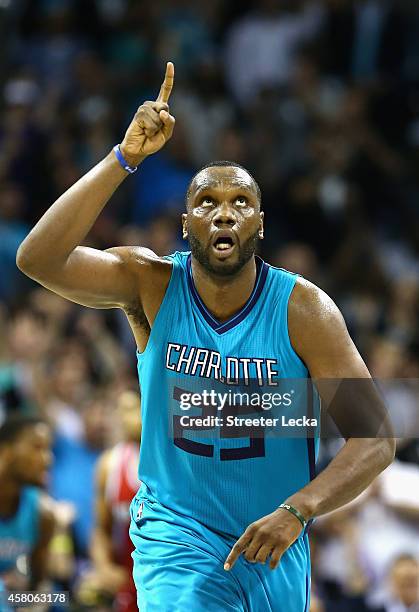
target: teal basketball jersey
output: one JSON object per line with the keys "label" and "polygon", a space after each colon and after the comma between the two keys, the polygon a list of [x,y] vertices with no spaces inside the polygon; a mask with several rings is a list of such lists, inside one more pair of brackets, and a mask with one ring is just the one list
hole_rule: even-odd
{"label": "teal basketball jersey", "polygon": [[[238,538],[249,524],[275,510],[284,500],[307,484],[313,477],[317,449],[314,438],[302,427],[297,435],[291,435],[286,427],[290,416],[313,410],[313,398],[306,392],[309,375],[306,367],[292,347],[288,332],[288,304],[297,276],[287,271],[270,266],[257,257],[257,278],[251,295],[242,309],[227,321],[218,322],[205,307],[194,285],[190,252],[177,252],[167,258],[172,262],[171,278],[144,351],[137,353],[138,371],[142,400],[142,440],[139,465],[142,494],[176,513],[196,519],[212,530]],[[257,419],[277,417],[274,426],[259,425]],[[243,391],[244,402],[235,404],[236,390]],[[249,427],[244,418],[256,418]]]}
{"label": "teal basketball jersey", "polygon": [[14,568],[18,557],[25,555],[29,555],[38,541],[39,533],[40,491],[37,487],[25,486],[21,490],[18,508],[15,514],[7,519],[0,516],[0,579],[2,573]]}

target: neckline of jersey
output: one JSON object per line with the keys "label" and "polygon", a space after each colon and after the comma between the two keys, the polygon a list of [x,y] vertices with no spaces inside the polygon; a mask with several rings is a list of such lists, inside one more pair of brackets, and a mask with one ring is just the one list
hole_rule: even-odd
{"label": "neckline of jersey", "polygon": [[222,322],[216,319],[209,311],[199,295],[194,282],[191,265],[191,254],[189,254],[187,260],[187,277],[189,289],[196,304],[204,319],[213,330],[219,334],[225,333],[237,325],[246,318],[256,304],[264,287],[266,280],[269,267],[259,256],[255,256],[257,271],[256,279],[254,287],[250,296],[242,308],[235,314],[227,320]]}

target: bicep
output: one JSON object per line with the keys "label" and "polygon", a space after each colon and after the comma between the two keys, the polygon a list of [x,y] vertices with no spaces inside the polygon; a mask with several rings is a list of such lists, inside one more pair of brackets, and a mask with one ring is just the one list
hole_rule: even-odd
{"label": "bicep", "polygon": [[106,252],[88,247],[78,246],[70,255],[63,266],[56,270],[52,265],[47,277],[35,279],[44,286],[65,298],[82,305],[97,308],[104,308],[121,307],[133,300],[137,291],[135,275],[130,267],[117,249],[110,249]]}

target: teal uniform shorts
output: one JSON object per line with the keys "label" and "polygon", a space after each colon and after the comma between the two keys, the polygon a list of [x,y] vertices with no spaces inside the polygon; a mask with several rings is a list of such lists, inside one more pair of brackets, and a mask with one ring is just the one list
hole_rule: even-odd
{"label": "teal uniform shorts", "polygon": [[132,501],[130,508],[131,521],[130,536],[135,548],[133,552],[133,575],[137,591],[137,601],[140,612],[309,612],[310,572],[308,535],[303,535],[285,552],[276,570],[269,569],[269,558],[265,564],[248,562],[241,554],[230,572],[223,569],[224,562],[237,538],[212,531],[196,520],[174,512],[158,502],[138,493]]}

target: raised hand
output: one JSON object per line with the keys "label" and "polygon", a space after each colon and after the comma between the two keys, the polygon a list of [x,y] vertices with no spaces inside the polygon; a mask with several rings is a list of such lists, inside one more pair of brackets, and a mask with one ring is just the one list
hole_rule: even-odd
{"label": "raised hand", "polygon": [[120,146],[122,154],[129,164],[133,166],[137,165],[147,156],[156,152],[162,148],[172,135],[175,123],[175,119],[169,112],[168,101],[173,87],[174,79],[174,66],[172,62],[167,62],[165,77],[156,101],[146,101],[139,107],[130,125]]}

